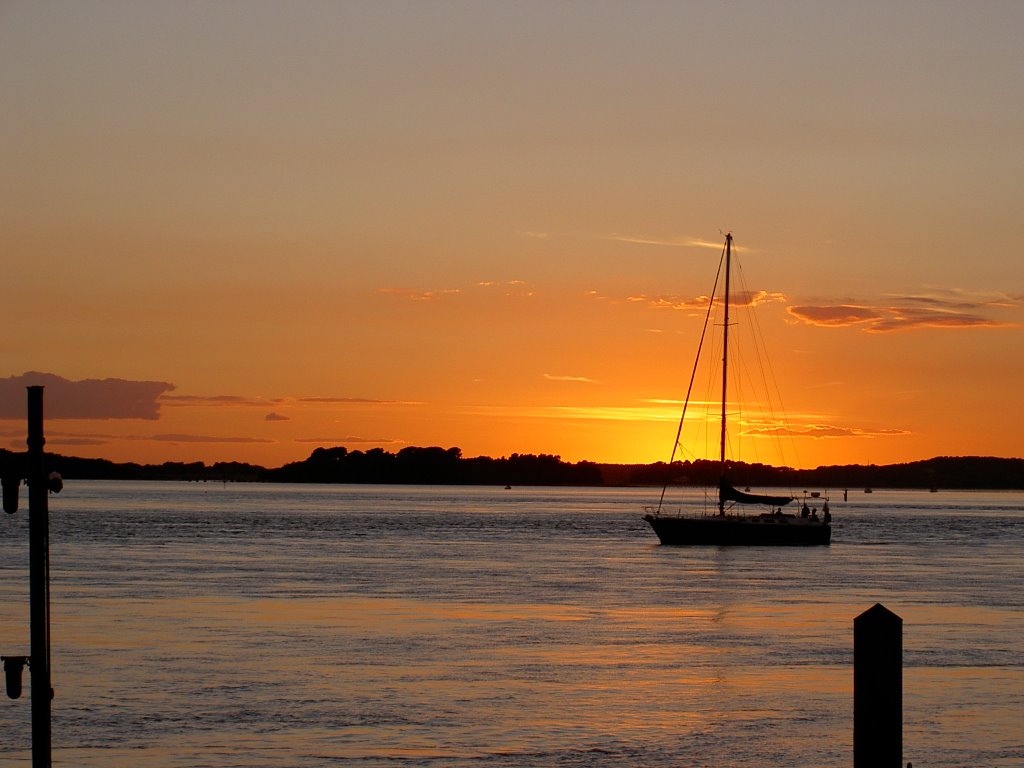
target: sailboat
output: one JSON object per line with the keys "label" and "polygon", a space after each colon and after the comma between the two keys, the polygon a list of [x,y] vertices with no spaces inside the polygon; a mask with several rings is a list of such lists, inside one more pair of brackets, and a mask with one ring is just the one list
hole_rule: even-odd
{"label": "sailboat", "polygon": [[[725,288],[722,302],[724,307],[721,397],[720,468],[717,509],[710,513],[698,514],[668,514],[662,511],[665,494],[663,490],[657,507],[649,508],[644,517],[664,545],[828,545],[831,540],[831,515],[826,504],[820,517],[809,509],[805,501],[799,513],[787,513],[782,510],[794,500],[795,496],[755,494],[736,489],[728,478],[726,450],[727,432],[727,379],[729,335],[730,279],[732,256],[732,237],[731,233],[725,235]],[[676,438],[678,448],[683,422],[681,418]],[[761,507],[762,511],[736,511]]]}

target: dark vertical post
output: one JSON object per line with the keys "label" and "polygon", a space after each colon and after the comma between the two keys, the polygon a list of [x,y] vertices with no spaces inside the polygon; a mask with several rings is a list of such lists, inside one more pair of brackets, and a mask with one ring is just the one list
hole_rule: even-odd
{"label": "dark vertical post", "polygon": [[51,768],[51,702],[52,694],[50,674],[50,636],[48,488],[43,449],[45,442],[43,431],[43,386],[29,386],[28,390],[28,433],[27,438],[28,456],[27,479],[29,491],[30,585],[30,643],[32,744],[32,768]]}
{"label": "dark vertical post", "polygon": [[902,768],[902,618],[878,603],[854,619],[854,768]]}

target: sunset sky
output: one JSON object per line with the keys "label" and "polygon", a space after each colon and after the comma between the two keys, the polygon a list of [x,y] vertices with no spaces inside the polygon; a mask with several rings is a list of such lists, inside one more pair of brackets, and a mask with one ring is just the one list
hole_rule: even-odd
{"label": "sunset sky", "polygon": [[[749,290],[763,293],[755,310],[789,421],[790,466],[913,461],[939,455],[1024,456],[1024,45],[1024,3],[1011,2],[45,2],[0,4],[0,244],[3,254],[0,355],[0,446],[24,450],[24,385],[46,384],[47,450],[72,455],[145,462],[238,460],[273,466],[304,458],[317,447],[459,446],[465,456],[552,453],[572,461],[650,462],[668,458],[702,320],[693,303],[711,290],[725,231],[734,233]],[[775,461],[749,429],[752,460]]]}

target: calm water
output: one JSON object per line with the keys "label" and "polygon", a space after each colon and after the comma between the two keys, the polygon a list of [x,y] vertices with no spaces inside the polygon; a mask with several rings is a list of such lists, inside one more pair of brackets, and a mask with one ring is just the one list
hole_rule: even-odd
{"label": "calm water", "polygon": [[[640,490],[286,486],[147,483],[69,482],[63,494],[51,498],[55,766],[397,766],[848,766],[852,764],[852,618],[879,600],[904,618],[904,760],[921,766],[1024,766],[1024,494],[889,492],[851,494],[849,503],[833,500],[834,544],[812,549],[662,548],[640,517],[653,492]],[[23,511],[0,519],[0,652],[28,654],[27,527]],[[30,764],[29,698],[0,700],[0,767]]]}

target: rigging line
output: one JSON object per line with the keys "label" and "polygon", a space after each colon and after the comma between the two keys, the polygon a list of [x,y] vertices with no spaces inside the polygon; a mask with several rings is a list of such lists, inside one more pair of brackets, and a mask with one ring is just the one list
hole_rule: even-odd
{"label": "rigging line", "polygon": [[[709,301],[707,310],[688,387],[687,392],[669,462],[669,469],[675,459],[677,451],[680,447],[681,434],[696,374],[705,337],[715,300],[718,282],[725,256],[725,245],[721,254],[719,267]],[[667,475],[659,500],[657,511],[660,513],[668,485],[669,479]]]}
{"label": "rigging line", "polygon": [[[745,312],[754,342],[752,346],[765,395],[765,403],[771,423],[778,460],[785,464],[787,458],[782,437],[778,431],[780,427],[791,449],[791,454],[799,465],[799,452],[794,438],[791,424],[781,394],[771,357],[767,352],[767,346],[761,325],[754,310],[754,304],[750,302]],[[739,264],[739,278],[745,294],[751,295],[741,264]]]}

